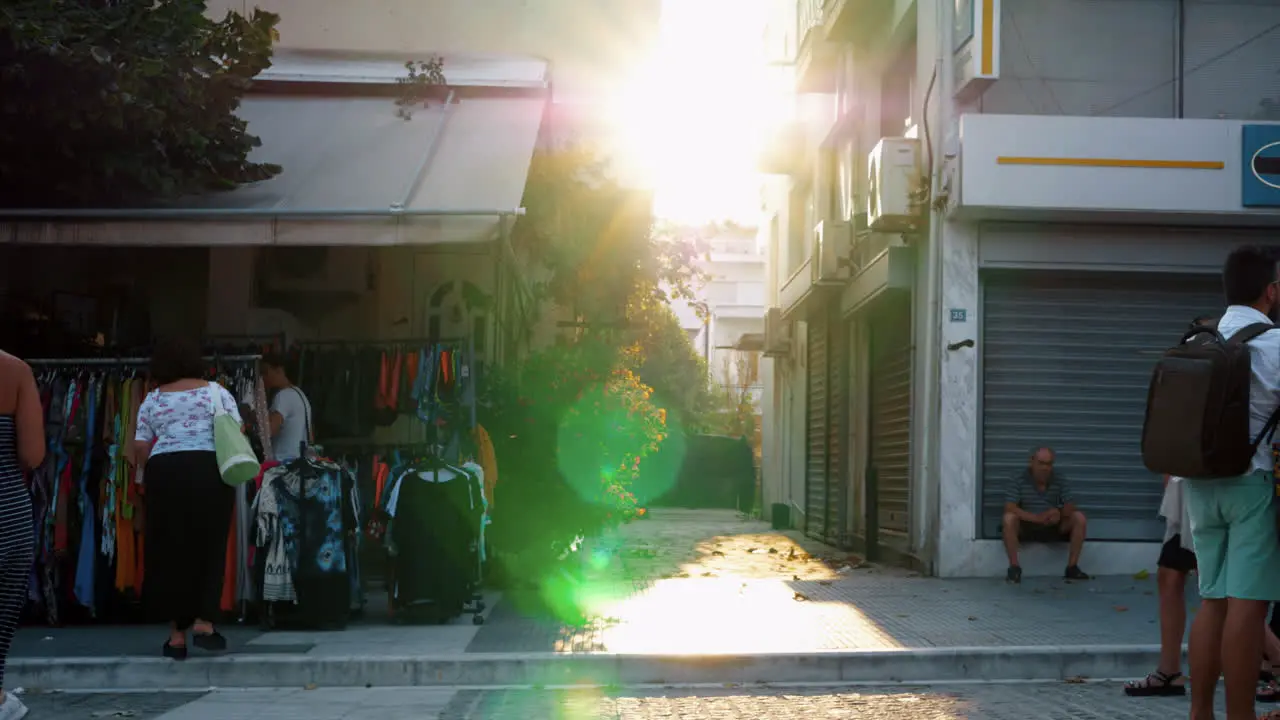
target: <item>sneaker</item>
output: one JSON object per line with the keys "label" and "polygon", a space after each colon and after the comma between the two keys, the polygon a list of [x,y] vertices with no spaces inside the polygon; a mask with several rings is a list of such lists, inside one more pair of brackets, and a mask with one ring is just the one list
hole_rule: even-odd
{"label": "sneaker", "polygon": [[1012,565],[1007,569],[1006,582],[1010,584],[1020,584],[1022,577],[1022,569],[1018,566]]}
{"label": "sneaker", "polygon": [[11,692],[6,692],[4,702],[0,704],[0,720],[22,720],[28,713],[28,709],[22,701],[15,695]]}
{"label": "sneaker", "polygon": [[1068,566],[1064,573],[1064,579],[1071,580],[1087,580],[1091,579],[1089,575],[1084,572],[1076,565]]}

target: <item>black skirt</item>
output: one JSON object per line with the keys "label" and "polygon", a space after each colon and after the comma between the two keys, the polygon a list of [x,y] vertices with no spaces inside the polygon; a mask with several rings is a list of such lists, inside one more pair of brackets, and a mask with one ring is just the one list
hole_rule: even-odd
{"label": "black skirt", "polygon": [[146,500],[145,535],[146,560],[143,593],[148,612],[156,621],[172,621],[185,630],[197,619],[213,622],[219,614],[229,532],[236,491],[221,480],[214,451],[183,451],[152,456],[146,463],[144,477]]}

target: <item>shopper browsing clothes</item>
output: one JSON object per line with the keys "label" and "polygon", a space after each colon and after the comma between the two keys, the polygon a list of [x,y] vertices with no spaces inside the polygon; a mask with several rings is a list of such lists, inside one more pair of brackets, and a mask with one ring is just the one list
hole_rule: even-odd
{"label": "shopper browsing clothes", "polygon": [[214,434],[214,402],[221,402],[227,413],[242,423],[235,399],[223,386],[203,380],[205,370],[198,344],[180,339],[168,339],[156,345],[149,370],[157,388],[148,394],[139,409],[131,459],[143,477],[147,501],[146,523],[147,573],[143,599],[153,613],[170,621],[169,637],[162,647],[163,656],[182,661],[188,656],[187,632],[196,646],[209,651],[226,650],[226,639],[215,630],[211,620],[219,612],[228,533],[234,502],[234,489],[223,482],[216,458]]}
{"label": "shopper browsing clothes", "polygon": [[0,351],[0,720],[21,720],[29,711],[17,696],[4,691],[4,669],[9,649],[27,594],[27,586],[34,555],[34,534],[31,498],[24,480],[24,471],[38,467],[44,461],[45,449],[43,410],[31,368],[18,358]]}
{"label": "shopper browsing clothes", "polygon": [[273,393],[270,409],[270,430],[274,460],[287,461],[299,457],[304,444],[313,444],[311,404],[303,391],[292,383],[286,371],[286,361],[282,356],[271,354],[262,359],[264,384],[269,393]]}
{"label": "shopper browsing clothes", "polygon": [[[1182,647],[1186,624],[1186,608],[1185,591],[1188,574],[1196,569],[1196,559],[1192,546],[1191,530],[1186,506],[1183,479],[1166,475],[1164,479],[1164,492],[1159,513],[1166,523],[1164,542],[1157,561],[1157,580],[1161,637],[1160,663],[1155,671],[1142,679],[1125,683],[1125,694],[1136,697],[1153,696],[1185,695],[1186,686],[1182,673]],[[1209,316],[1201,316],[1194,319],[1188,329],[1213,323],[1215,319]]]}

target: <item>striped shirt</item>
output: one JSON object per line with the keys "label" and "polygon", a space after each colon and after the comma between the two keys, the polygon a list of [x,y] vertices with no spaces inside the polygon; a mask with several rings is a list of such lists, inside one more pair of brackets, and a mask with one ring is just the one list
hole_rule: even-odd
{"label": "striped shirt", "polygon": [[1063,475],[1053,471],[1043,492],[1037,487],[1029,469],[1025,469],[1011,480],[1005,494],[1005,502],[1015,504],[1025,511],[1036,515],[1052,509],[1061,509],[1066,505],[1074,502],[1069,483]]}

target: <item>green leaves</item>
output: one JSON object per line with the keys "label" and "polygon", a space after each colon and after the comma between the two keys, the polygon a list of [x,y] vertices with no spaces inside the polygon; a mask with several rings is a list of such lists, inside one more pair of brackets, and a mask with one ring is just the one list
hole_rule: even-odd
{"label": "green leaves", "polygon": [[268,178],[281,171],[278,166],[248,162],[247,155],[259,142],[234,113],[253,78],[270,65],[277,15],[255,9],[248,17],[233,12],[217,22],[204,15],[205,3],[194,0],[8,0],[0,10],[0,177],[0,203],[9,206],[45,207],[142,204]]}
{"label": "green leaves", "polygon": [[426,107],[431,94],[431,88],[445,85],[446,81],[443,71],[443,59],[438,56],[433,56],[426,60],[414,62],[410,61],[405,62],[406,75],[397,79],[399,92],[396,99],[396,115],[407,122],[412,118],[415,107],[419,106]]}
{"label": "green leaves", "polygon": [[704,279],[696,263],[701,241],[698,233],[671,226],[654,226],[650,195],[625,188],[612,175],[608,163],[585,143],[568,143],[535,152],[523,199],[527,214],[517,222],[511,238],[516,251],[546,268],[551,276],[539,296],[560,307],[572,309],[585,328],[586,339],[608,347],[658,393],[667,409],[688,428],[700,429],[703,416],[715,405],[708,388],[706,366],[668,305],[671,298],[691,300]]}

